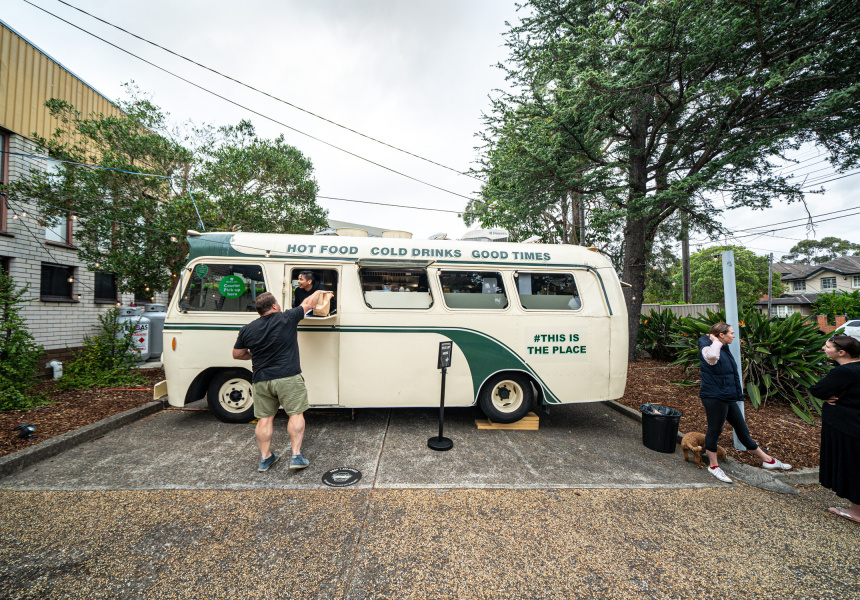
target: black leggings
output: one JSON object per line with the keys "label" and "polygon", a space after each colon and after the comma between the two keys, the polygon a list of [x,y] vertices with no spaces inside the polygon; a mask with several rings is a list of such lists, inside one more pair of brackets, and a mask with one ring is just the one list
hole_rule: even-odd
{"label": "black leggings", "polygon": [[705,440],[705,449],[717,453],[718,440],[723,430],[724,423],[728,421],[737,435],[740,442],[749,450],[754,450],[758,448],[757,444],[751,437],[740,408],[737,402],[728,402],[713,398],[700,398],[706,412],[708,427]]}

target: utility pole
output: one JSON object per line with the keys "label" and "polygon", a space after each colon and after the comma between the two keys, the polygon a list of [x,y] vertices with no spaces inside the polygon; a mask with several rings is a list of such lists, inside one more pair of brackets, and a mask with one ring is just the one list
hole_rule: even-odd
{"label": "utility pole", "polygon": [[773,253],[769,253],[769,258],[768,288],[767,318],[771,318],[772,298],[772,286],[773,264]]}
{"label": "utility pole", "polygon": [[[743,393],[743,386],[740,333],[736,288],[735,262],[733,251],[725,251],[721,253],[724,290],[724,299],[726,315],[726,323],[732,327],[735,333],[735,340],[729,345],[737,365],[740,389]],[[733,438],[735,450],[746,450],[745,446],[741,443],[735,432]],[[742,398],[738,403],[743,416],[744,410],[744,403]]]}
{"label": "utility pole", "polygon": [[692,302],[690,264],[689,235],[686,215],[682,212],[681,217],[681,233],[682,255],[682,302],[690,304]]}

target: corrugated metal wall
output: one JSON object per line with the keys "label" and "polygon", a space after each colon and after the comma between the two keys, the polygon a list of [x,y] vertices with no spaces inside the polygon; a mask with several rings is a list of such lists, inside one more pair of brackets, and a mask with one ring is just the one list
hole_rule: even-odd
{"label": "corrugated metal wall", "polygon": [[26,137],[32,137],[33,132],[43,137],[49,137],[59,123],[51,116],[44,103],[51,98],[60,98],[72,104],[85,115],[100,113],[107,115],[117,115],[122,113],[110,101],[0,22],[0,127]]}
{"label": "corrugated metal wall", "polygon": [[693,304],[673,305],[643,304],[641,310],[641,315],[647,315],[651,310],[660,311],[668,310],[672,312],[677,316],[682,317],[693,317],[706,314],[706,310],[715,311],[719,309],[719,305],[715,303],[713,304]]}

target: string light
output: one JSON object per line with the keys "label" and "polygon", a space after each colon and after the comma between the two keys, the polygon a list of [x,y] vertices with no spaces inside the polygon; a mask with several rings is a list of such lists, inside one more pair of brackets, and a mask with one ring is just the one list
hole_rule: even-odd
{"label": "string light", "polygon": [[78,219],[78,215],[76,213],[72,213],[71,215],[71,219],[74,221],[77,221]]}
{"label": "string light", "polygon": [[82,295],[81,294],[77,294],[77,300],[81,301],[80,300],[82,299]]}
{"label": "string light", "polygon": [[22,218],[26,218],[28,216],[28,212],[26,210],[22,212],[21,215]]}
{"label": "string light", "polygon": [[100,262],[95,262],[94,267],[96,268],[100,268],[101,265]]}
{"label": "string light", "polygon": [[73,283],[75,278],[70,276],[67,280],[69,283]]}
{"label": "string light", "polygon": [[173,235],[170,236],[170,241],[173,242],[177,242],[177,236]]}

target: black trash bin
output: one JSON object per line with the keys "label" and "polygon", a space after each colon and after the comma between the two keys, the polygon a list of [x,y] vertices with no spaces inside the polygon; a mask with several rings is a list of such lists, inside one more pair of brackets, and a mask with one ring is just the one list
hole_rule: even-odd
{"label": "black trash bin", "polygon": [[681,412],[675,409],[655,404],[643,404],[639,407],[642,414],[642,426],[643,444],[648,448],[655,451],[665,453],[674,453],[676,448],[676,442]]}

